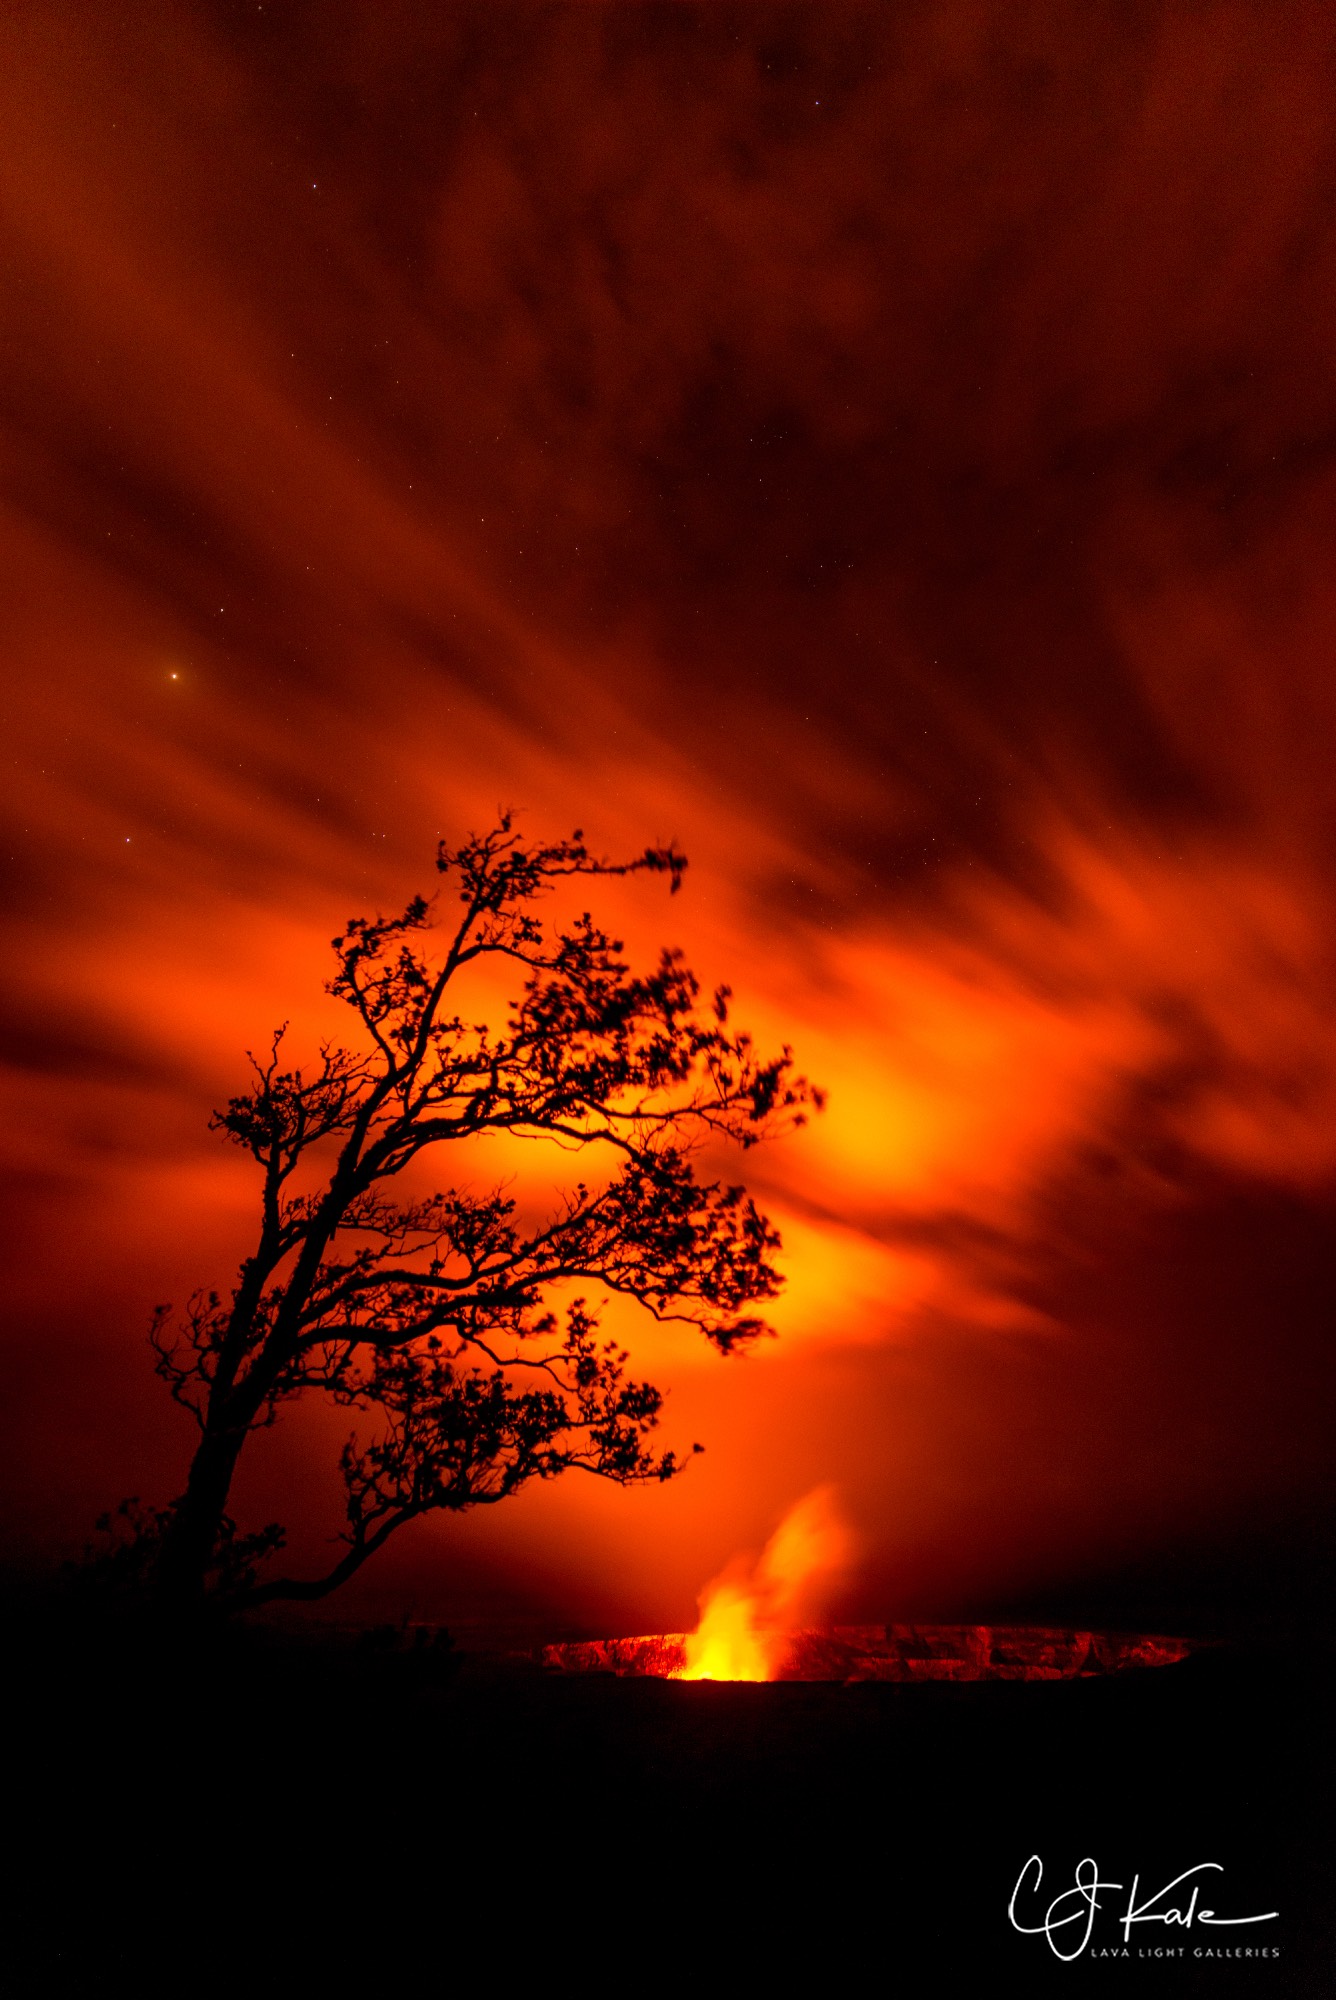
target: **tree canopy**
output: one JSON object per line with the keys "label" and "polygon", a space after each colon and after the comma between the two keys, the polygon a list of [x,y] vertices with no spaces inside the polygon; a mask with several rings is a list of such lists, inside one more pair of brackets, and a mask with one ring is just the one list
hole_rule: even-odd
{"label": "tree canopy", "polygon": [[[354,1046],[324,1044],[308,1068],[287,1067],[285,1028],[251,1064],[251,1082],[211,1122],[254,1159],[260,1178],[258,1233],[229,1293],[199,1292],[181,1314],[159,1307],[151,1330],[158,1368],[201,1432],[184,1494],[170,1507],[135,1518],[160,1601],[180,1607],[214,1596],[239,1604],[320,1597],[344,1582],[404,1524],[435,1510],[495,1504],[529,1482],[576,1468],[624,1483],[673,1478],[684,1461],[653,1444],[663,1396],[653,1384],[626,1379],[627,1352],[600,1335],[594,1290],[632,1299],[657,1319],[691,1325],[723,1353],[743,1348],[767,1328],[752,1309],[778,1293],[777,1233],[741,1185],[698,1180],[693,1157],[709,1138],[746,1147],[801,1122],[822,1095],[795,1071],[790,1049],[765,1059],[729,1020],[730,989],[720,985],[706,1005],[679,951],[664,950],[652,971],[633,973],[619,943],[584,912],[562,926],[544,922],[543,900],[574,878],[657,873],[678,891],[687,859],[671,845],[619,863],[593,858],[580,834],[549,844],[525,842],[507,812],[489,832],[439,849],[436,864],[459,906],[436,940],[435,906],[419,895],[397,917],[354,918],[333,942],[337,969],[327,989],[356,1016]],[[370,1437],[355,1430],[341,1453],[347,1512],[340,1559],[316,1577],[271,1574],[284,1532],[277,1524],[243,1535],[226,1510],[244,1442],[295,1398],[319,1393],[373,1420]],[[412,1194],[395,1185],[429,1147],[499,1134],[550,1139],[577,1156],[578,1175],[542,1217],[525,1216],[505,1187]],[[503,1022],[474,1022],[461,1011],[465,971],[490,960],[514,965],[517,989]]]}

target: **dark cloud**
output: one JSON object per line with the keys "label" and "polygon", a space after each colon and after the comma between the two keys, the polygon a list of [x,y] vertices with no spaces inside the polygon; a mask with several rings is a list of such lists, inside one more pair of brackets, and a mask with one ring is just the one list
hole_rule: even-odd
{"label": "dark cloud", "polygon": [[[907,1453],[925,1481],[914,1532],[952,1590],[982,1573],[949,1496],[967,1450],[991,1464],[1051,1378],[1097,1469],[1089,1530],[1107,1558],[1122,1516],[1151,1544],[1177,1507],[1226,1517],[1227,1478],[1185,1489],[1157,1443],[1136,1506],[1094,1411],[1104,1382],[1044,1261],[1069,1252],[1076,1196],[1098,1222],[1091,1268],[1123,1269],[1126,1216],[1188,1215],[1265,1290],[1280,1200],[1321,1221],[1333,1177],[1331,533],[1334,519],[1333,17],[1322,7],[926,4],[907,7],[167,6],[118,17],[50,6],[0,28],[7,149],[0,191],[4,623],[16,779],[7,811],[11,1149],[27,1207],[70,1238],[48,1314],[100,1357],[66,1409],[67,1373],[32,1360],[29,1471],[136,1362],[142,1304],[237,1254],[246,1202],[201,1138],[244,1045],[288,1012],[317,1033],[325,940],[352,908],[400,901],[423,881],[435,840],[510,800],[616,847],[679,834],[694,854],[683,937],[833,1089],[825,1125],[765,1168],[792,1243],[788,1341],[746,1378],[682,1368],[673,1409],[719,1439],[697,1491],[619,1515],[565,1497],[469,1544],[470,1560],[615,1596],[652,1546],[680,1597],[709,1522],[740,1540],[846,1459],[870,1510],[909,1504],[884,1467]],[[1229,1352],[1259,1353],[1259,1314],[1222,1298],[1186,1235],[1131,1262],[1180,1274],[1169,1316],[1116,1293],[1134,1382],[1229,1319]],[[1286,1413],[1305,1399],[1297,1363],[1260,1430],[1250,1361],[1212,1404],[1212,1467],[1246,1436],[1238,1493],[1283,1489]],[[1006,1575],[1072,1562],[1057,1488],[999,1511],[1027,1552]],[[1006,1370],[1016,1342],[1037,1342],[990,1432],[971,1370]],[[1302,1300],[1284,1308],[1298,1355],[1318,1341],[1319,1262],[1303,1251]],[[179,1443],[126,1391],[125,1433],[169,1463]],[[901,1382],[870,1428],[854,1416],[871,1378]],[[39,1478],[52,1521],[79,1510],[48,1464]],[[638,947],[662,919],[626,911]]]}

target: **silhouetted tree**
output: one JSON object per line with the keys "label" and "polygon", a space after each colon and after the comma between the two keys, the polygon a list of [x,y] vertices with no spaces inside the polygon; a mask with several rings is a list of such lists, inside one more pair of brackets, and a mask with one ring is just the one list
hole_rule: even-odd
{"label": "silhouetted tree", "polygon": [[[698,983],[674,950],[642,977],[588,914],[550,932],[537,913],[544,895],[570,878],[660,872],[677,892],[686,860],[670,846],[618,865],[592,858],[580,835],[548,846],[523,843],[505,814],[491,832],[438,852],[437,869],[455,885],[461,911],[438,956],[428,956],[429,903],[419,896],[396,918],[354,919],[334,944],[338,970],[327,988],[357,1015],[361,1047],[323,1046],[311,1071],[283,1067],[284,1030],[213,1125],[252,1155],[261,1173],[259,1236],[229,1295],[198,1293],[179,1320],[164,1306],[152,1326],[158,1368],[201,1430],[184,1494],[167,1510],[130,1510],[161,1603],[182,1610],[216,1596],[238,1604],[321,1597],[347,1579],[404,1524],[431,1511],[489,1504],[573,1466],[624,1483],[672,1478],[682,1462],[648,1443],[662,1404],[658,1388],[625,1379],[626,1353],[598,1336],[595,1313],[577,1296],[557,1319],[552,1289],[583,1283],[632,1298],[657,1318],[687,1321],[723,1352],[741,1347],[765,1328],[747,1309],[777,1293],[776,1233],[741,1187],[697,1181],[689,1153],[709,1135],[749,1147],[765,1134],[798,1123],[821,1095],[793,1071],[790,1051],[761,1061],[747,1034],[729,1030],[727,987],[700,1013]],[[293,1399],[313,1392],[378,1416],[375,1436],[343,1447],[347,1510],[343,1555],[325,1574],[304,1580],[264,1574],[284,1535],[277,1525],[244,1536],[226,1513],[233,1475],[246,1440]],[[547,1137],[612,1169],[577,1181],[542,1221],[522,1220],[503,1189],[395,1196],[394,1184],[428,1147],[499,1133]],[[512,964],[523,979],[504,1025],[473,1024],[456,1011],[459,976],[487,959]],[[327,1177],[318,1185],[309,1170],[324,1156]]]}

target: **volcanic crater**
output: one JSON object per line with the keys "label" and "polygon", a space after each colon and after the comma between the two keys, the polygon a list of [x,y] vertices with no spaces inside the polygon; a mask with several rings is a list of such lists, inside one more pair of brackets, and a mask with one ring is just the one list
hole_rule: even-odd
{"label": "volcanic crater", "polygon": [[1115,1674],[1178,1663],[1193,1649],[1182,1639],[1158,1635],[1104,1633],[1084,1629],[966,1624],[886,1624],[791,1630],[773,1647],[771,1669],[765,1674],[689,1673],[686,1633],[673,1633],[550,1644],[539,1650],[540,1665],[557,1674],[608,1674],[622,1677],[752,1679],[846,1683],[881,1682],[1015,1680],[1053,1681]]}

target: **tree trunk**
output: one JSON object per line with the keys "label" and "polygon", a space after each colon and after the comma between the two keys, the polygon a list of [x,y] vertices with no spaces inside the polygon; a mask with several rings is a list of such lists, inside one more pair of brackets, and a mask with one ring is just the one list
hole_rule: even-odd
{"label": "tree trunk", "polygon": [[184,1492],[164,1537],[156,1569],[155,1592],[160,1608],[172,1615],[188,1616],[203,1605],[208,1570],[218,1544],[235,1465],[247,1433],[245,1427],[205,1433],[197,1449]]}

